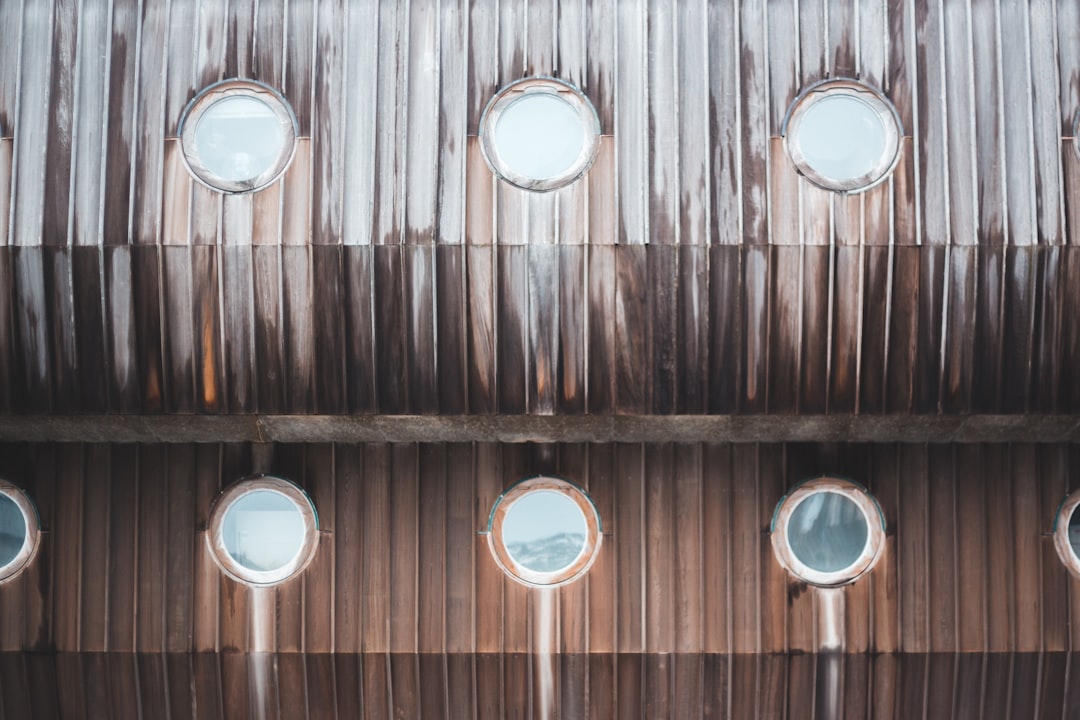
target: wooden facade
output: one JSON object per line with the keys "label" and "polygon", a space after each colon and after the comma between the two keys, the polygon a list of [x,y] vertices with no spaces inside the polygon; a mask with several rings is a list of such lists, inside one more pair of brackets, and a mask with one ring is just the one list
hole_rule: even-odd
{"label": "wooden facade", "polygon": [[[41,511],[45,543],[30,569],[0,587],[0,718],[55,717],[597,717],[1072,717],[1080,714],[1080,586],[1056,557],[1050,531],[1060,499],[1080,485],[1080,158],[1073,135],[1080,101],[1080,3],[1071,0],[604,0],[9,0],[0,2],[0,476],[26,489]],[[596,165],[581,180],[553,193],[529,193],[493,179],[475,132],[485,103],[505,83],[536,74],[577,84],[598,110],[602,133]],[[780,136],[786,110],[801,88],[826,77],[857,77],[885,92],[903,121],[901,161],[889,181],[848,197],[818,189],[793,171]],[[299,120],[298,150],[284,178],[257,194],[221,195],[191,179],[176,132],[184,106],[205,86],[225,78],[251,78],[281,90]],[[584,580],[556,591],[530,591],[501,575],[480,535],[495,497],[520,477],[555,472],[589,489],[606,531],[601,555]],[[774,505],[795,482],[829,471],[862,481],[879,500],[889,531],[882,561],[856,584],[828,592],[794,581],[773,558],[768,531]],[[307,488],[323,527],[316,558],[299,579],[257,591],[222,577],[202,542],[211,501],[222,487],[255,471],[279,474]],[[842,643],[824,649],[838,617]]]}

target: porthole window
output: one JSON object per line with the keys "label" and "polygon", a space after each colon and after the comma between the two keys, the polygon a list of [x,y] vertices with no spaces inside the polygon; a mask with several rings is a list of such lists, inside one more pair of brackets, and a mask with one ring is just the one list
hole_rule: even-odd
{"label": "porthole window", "polygon": [[884,519],[876,502],[866,490],[853,481],[832,477],[823,477],[801,483],[780,501],[774,513],[771,530],[773,549],[781,565],[801,580],[818,586],[835,586],[851,582],[873,567],[884,545],[885,529]]}
{"label": "porthole window", "polygon": [[898,113],[885,96],[875,89],[853,80],[833,80],[816,84],[803,92],[789,108],[783,129],[785,148],[798,171],[813,183],[826,189],[848,193],[861,192],[883,181],[895,167],[899,159],[900,139],[903,135]]}
{"label": "porthole window", "polygon": [[512,578],[526,585],[538,587],[556,586],[572,582],[586,573],[598,554],[602,539],[601,520],[595,507],[586,492],[568,481],[554,477],[540,476],[521,481],[501,495],[491,511],[487,531],[488,543],[497,564]]}
{"label": "porthole window", "polygon": [[259,476],[241,481],[229,487],[218,497],[212,510],[207,542],[212,555],[222,571],[235,580],[257,586],[272,585],[285,581],[301,572],[314,557],[318,539],[318,519],[316,509],[307,494],[298,486],[284,479],[267,476]]}
{"label": "porthole window", "polygon": [[181,119],[179,131],[185,164],[195,178],[213,189],[227,193],[251,192],[266,187],[283,173],[293,157],[298,129],[295,117],[283,96],[270,87],[250,81],[231,80],[212,85],[204,90],[189,103]]}
{"label": "porthole window", "polygon": [[40,540],[40,524],[36,509],[32,501],[22,490],[11,484],[0,480],[0,583],[15,577],[30,564],[36,554]]}
{"label": "porthole window", "polygon": [[1055,518],[1053,531],[1055,547],[1060,559],[1072,574],[1080,579],[1080,512],[1076,511],[1080,503],[1080,491],[1073,491],[1062,503]]}
{"label": "porthole window", "polygon": [[598,115],[589,100],[576,88],[562,81],[546,78],[529,78],[515,82],[498,92],[486,106],[480,124],[481,149],[486,161],[497,176],[520,188],[539,191],[553,190],[567,185],[583,175],[591,166],[597,153],[600,130]]}

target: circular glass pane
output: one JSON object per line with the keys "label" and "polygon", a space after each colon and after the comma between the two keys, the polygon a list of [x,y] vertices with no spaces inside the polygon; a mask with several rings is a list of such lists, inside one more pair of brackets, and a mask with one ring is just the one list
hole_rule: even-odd
{"label": "circular glass pane", "polygon": [[569,497],[562,493],[548,490],[538,490],[523,495],[510,506],[502,525],[502,540],[510,556],[515,563],[533,572],[554,573],[566,569],[576,561],[585,548],[588,529],[585,517],[578,505]]}
{"label": "circular glass pane", "polygon": [[825,491],[813,494],[802,501],[793,511],[787,526],[787,539],[792,551],[801,562],[813,570],[825,573],[838,572],[851,566],[859,559],[867,543],[868,531],[866,519],[859,507],[849,498],[838,493]]}
{"label": "circular glass pane", "polygon": [[262,489],[244,494],[228,507],[223,521],[222,538],[225,549],[236,562],[248,569],[261,572],[275,571],[286,566],[297,557],[303,547],[305,538],[305,526],[302,514],[293,501],[276,491]]}
{"label": "circular glass pane", "polygon": [[25,544],[27,531],[26,522],[22,509],[8,496],[0,494],[0,568],[14,562]]}
{"label": "circular glass pane", "polygon": [[255,97],[235,94],[216,101],[201,116],[195,129],[195,147],[202,165],[213,175],[230,182],[244,182],[251,181],[272,170],[283,153],[286,140],[280,118],[268,104]]}
{"label": "circular glass pane", "polygon": [[567,173],[579,159],[586,142],[586,133],[579,115],[572,105],[553,93],[534,92],[525,94],[508,105],[499,116],[494,133],[494,145],[500,159],[514,174],[537,180],[549,180]]}
{"label": "circular glass pane", "polygon": [[868,103],[852,94],[825,96],[814,100],[806,110],[798,127],[797,143],[807,163],[821,175],[838,181],[855,180],[874,173],[887,160],[885,156],[888,151],[887,130],[878,112]]}
{"label": "circular glass pane", "polygon": [[1080,514],[1074,508],[1068,526],[1068,538],[1069,544],[1074,554],[1080,560]]}
{"label": "circular glass pane", "polygon": [[524,78],[503,88],[488,103],[481,118],[479,131],[481,148],[485,161],[498,177],[520,188],[535,191],[549,191],[566,186],[581,177],[593,163],[599,147],[600,133],[599,118],[593,106],[581,91],[567,83],[550,78]]}

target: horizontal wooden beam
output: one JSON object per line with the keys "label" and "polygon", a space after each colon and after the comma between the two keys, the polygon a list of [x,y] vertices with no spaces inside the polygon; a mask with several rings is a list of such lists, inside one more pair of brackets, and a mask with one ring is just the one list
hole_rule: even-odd
{"label": "horizontal wooden beam", "polygon": [[897,442],[910,443],[1045,442],[1080,442],[1080,415],[725,415],[703,416],[698,415],[454,416],[404,416],[252,415],[208,416],[182,415],[41,415],[33,416],[0,416],[0,441],[17,442],[211,443],[216,442],[559,442]]}

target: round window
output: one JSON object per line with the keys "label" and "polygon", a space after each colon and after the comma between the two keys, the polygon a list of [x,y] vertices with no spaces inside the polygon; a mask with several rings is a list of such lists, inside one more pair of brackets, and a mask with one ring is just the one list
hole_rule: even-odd
{"label": "round window", "polygon": [[526,585],[550,587],[568,583],[584,575],[597,557],[602,539],[600,518],[590,498],[582,489],[562,479],[541,476],[519,482],[500,496],[492,509],[487,530],[489,546],[498,565],[514,579]]}
{"label": "round window", "polygon": [[267,86],[249,81],[230,80],[210,86],[194,98],[184,112],[179,130],[185,163],[194,177],[213,189],[229,193],[251,192],[269,185],[283,173],[293,156],[298,128],[293,113],[280,93]]}
{"label": "round window", "polygon": [[232,578],[253,585],[268,585],[280,583],[301,572],[314,556],[318,538],[318,520],[315,508],[307,494],[293,483],[276,477],[260,476],[234,484],[219,496],[212,511],[210,529],[207,535],[208,546],[219,567]]}
{"label": "round window", "polygon": [[785,147],[797,170],[813,183],[826,189],[848,193],[866,190],[884,180],[899,161],[900,139],[902,132],[898,114],[892,105],[879,91],[855,81],[833,80],[815,84],[802,93],[789,108],[783,129]]}
{"label": "round window", "polygon": [[871,568],[876,561],[884,544],[884,519],[876,502],[859,484],[829,476],[801,483],[779,502],[774,513],[771,531],[773,547],[779,561],[787,570],[803,581],[820,586],[834,586],[851,582]]}
{"label": "round window", "polygon": [[0,582],[13,578],[29,565],[38,550],[40,535],[40,524],[35,506],[26,494],[20,489],[4,481],[0,481]]}
{"label": "round window", "polygon": [[1071,573],[1080,579],[1080,512],[1075,511],[1080,504],[1080,489],[1067,496],[1061,505],[1055,518],[1053,531],[1055,548],[1061,560]]}
{"label": "round window", "polygon": [[600,132],[599,119],[593,106],[578,89],[561,81],[544,78],[530,78],[517,81],[501,90],[489,102],[480,121],[481,149],[486,161],[496,175],[521,188],[540,191],[553,190],[567,185],[583,175],[592,164],[597,152]]}

